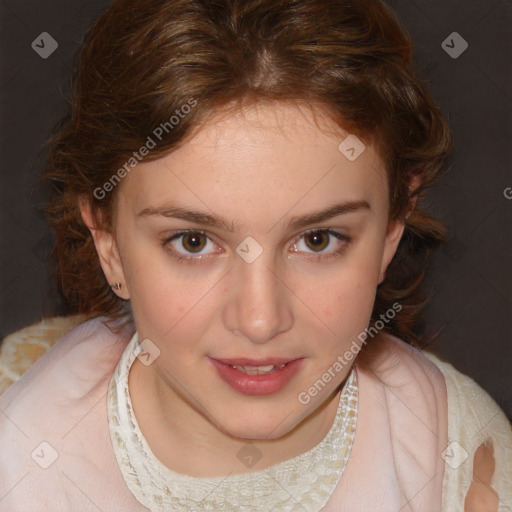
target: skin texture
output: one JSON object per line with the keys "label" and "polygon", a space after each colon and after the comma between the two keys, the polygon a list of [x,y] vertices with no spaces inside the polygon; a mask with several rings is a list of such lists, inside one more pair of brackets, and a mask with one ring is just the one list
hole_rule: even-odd
{"label": "skin texture", "polygon": [[464,512],[497,512],[499,508],[499,499],[498,495],[491,485],[493,475],[495,470],[494,451],[492,444],[482,444],[475,453],[473,464],[473,475],[472,482],[467,493],[464,505]]}
{"label": "skin texture", "polygon": [[[214,118],[183,146],[158,161],[140,163],[118,186],[114,235],[96,229],[89,207],[82,205],[82,216],[92,233],[108,283],[120,282],[124,286],[115,293],[131,302],[140,341],[148,338],[160,349],[160,356],[148,367],[136,360],[129,375],[130,391],[139,426],[156,456],[172,470],[197,477],[221,476],[259,470],[303,453],[319,443],[333,424],[341,387],[351,368],[345,366],[307,406],[300,403],[296,396],[310,387],[352,343],[368,325],[377,287],[398,246],[404,227],[401,222],[388,223],[388,192],[384,165],[370,144],[355,161],[349,161],[337,147],[348,134],[332,126],[329,132],[316,124],[309,109],[274,103]],[[304,358],[301,369],[283,390],[267,396],[245,396],[222,381],[207,358],[266,357]],[[171,204],[221,217],[236,224],[234,231],[161,215],[138,215],[142,211]],[[340,202],[355,200],[368,202],[370,207],[295,229],[287,227],[289,220]],[[198,258],[182,238],[165,243],[178,229],[203,229],[208,236]],[[264,251],[254,262],[246,263],[235,250],[250,235]],[[235,455],[250,440],[262,454],[260,461],[249,469]],[[351,237],[350,244],[320,233],[320,248],[303,232],[312,229],[331,229]],[[196,263],[181,263],[172,254],[195,257]],[[341,246],[345,251],[328,259]]]}

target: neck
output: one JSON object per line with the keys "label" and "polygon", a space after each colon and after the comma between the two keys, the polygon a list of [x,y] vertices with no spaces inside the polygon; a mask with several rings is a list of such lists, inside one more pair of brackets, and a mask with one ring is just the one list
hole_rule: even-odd
{"label": "neck", "polygon": [[[133,409],[141,431],[156,457],[172,471],[195,477],[219,477],[262,470],[306,452],[318,444],[328,433],[335,419],[340,395],[344,382],[321,406],[284,436],[277,439],[247,440],[234,437],[211,422],[196,409],[170,389],[164,378],[156,371],[154,366],[145,366],[135,358],[129,374],[129,388]],[[249,467],[244,459],[237,456],[240,450],[247,450],[249,458],[253,452],[260,459]]]}

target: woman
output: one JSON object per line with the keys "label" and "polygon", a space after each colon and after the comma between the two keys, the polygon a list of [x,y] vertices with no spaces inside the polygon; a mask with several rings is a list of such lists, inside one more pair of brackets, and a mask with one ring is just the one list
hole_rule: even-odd
{"label": "woman", "polygon": [[115,1],[87,35],[77,68],[71,117],[52,140],[46,175],[56,190],[47,213],[58,236],[55,251],[62,290],[78,312],[91,318],[70,332],[0,398],[3,459],[0,465],[0,510],[273,510],[378,511],[497,510],[512,506],[512,430],[502,411],[482,389],[448,364],[420,350],[421,283],[431,253],[443,239],[443,227],[423,211],[420,198],[439,178],[451,144],[447,126],[413,69],[410,42],[386,7],[380,1],[140,1]]}

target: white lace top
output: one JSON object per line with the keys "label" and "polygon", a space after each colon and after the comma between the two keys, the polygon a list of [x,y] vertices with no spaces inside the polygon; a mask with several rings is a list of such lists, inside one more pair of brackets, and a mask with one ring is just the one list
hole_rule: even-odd
{"label": "white lace top", "polygon": [[[350,455],[356,427],[358,403],[357,370],[353,367],[341,393],[338,408],[333,425],[322,441],[307,452],[266,469],[245,474],[211,478],[196,478],[174,472],[162,464],[152,452],[140,429],[134,414],[128,387],[128,373],[138,352],[139,341],[136,333],[124,351],[110,382],[108,397],[108,417],[110,433],[116,458],[127,486],[140,503],[152,511],[266,511],[277,510],[284,511],[301,510],[313,512],[321,510],[329,499],[341,478]],[[248,455],[252,449],[247,445]]]}

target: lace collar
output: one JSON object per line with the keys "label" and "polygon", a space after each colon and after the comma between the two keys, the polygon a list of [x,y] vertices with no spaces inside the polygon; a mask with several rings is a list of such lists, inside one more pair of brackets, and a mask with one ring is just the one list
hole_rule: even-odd
{"label": "lace collar", "polygon": [[323,508],[334,491],[346,467],[352,446],[356,427],[358,399],[357,370],[353,367],[341,393],[336,416],[332,426],[322,441],[305,453],[262,470],[244,474],[207,478],[193,477],[174,472],[162,464],[152,452],[140,429],[134,414],[128,387],[128,373],[139,349],[139,340],[136,332],[123,353],[110,382],[108,396],[108,417],[111,440],[117,461],[128,488],[140,503],[152,511],[256,511],[269,510],[284,511],[301,510],[313,512]]}

